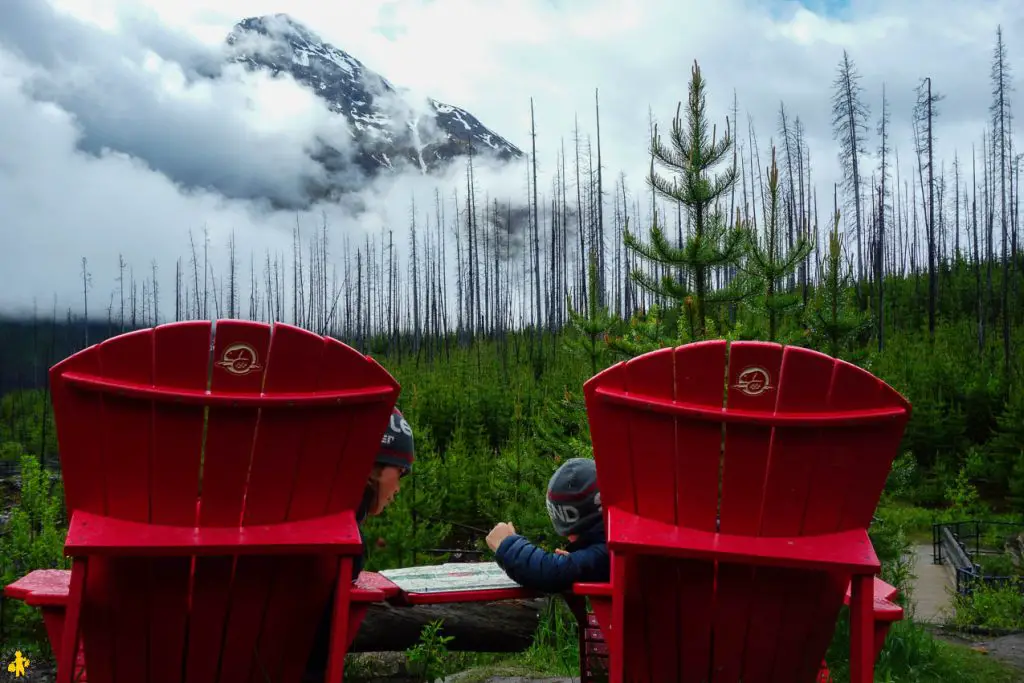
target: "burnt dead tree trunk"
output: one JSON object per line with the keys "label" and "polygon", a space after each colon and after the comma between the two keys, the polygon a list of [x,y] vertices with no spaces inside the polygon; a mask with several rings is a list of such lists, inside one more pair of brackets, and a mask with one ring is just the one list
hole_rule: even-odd
{"label": "burnt dead tree trunk", "polygon": [[852,204],[856,233],[856,262],[858,290],[863,307],[862,283],[864,275],[862,240],[863,229],[862,210],[862,183],[860,163],[861,155],[865,154],[864,144],[867,128],[868,109],[862,98],[862,89],[859,83],[860,76],[845,49],[834,86],[832,115],[833,135],[840,143],[839,161],[843,170],[843,185],[847,195],[847,205]]}
{"label": "burnt dead tree trunk", "polygon": [[1007,187],[1008,179],[1007,153],[1011,140],[1009,125],[1011,117],[1009,92],[1011,88],[1009,69],[1001,25],[997,29],[997,41],[994,50],[991,74],[993,101],[991,107],[993,135],[993,152],[999,156],[999,197],[1002,257],[1001,310],[1004,360],[1004,374],[1009,378],[1011,366],[1011,333],[1009,300],[1010,266],[1011,259],[1008,242],[1009,224]]}
{"label": "burnt dead tree trunk", "polygon": [[534,375],[539,378],[543,365],[543,350],[542,346],[543,336],[542,328],[543,314],[540,273],[541,261],[540,263],[539,234],[540,230],[538,214],[537,164],[536,147],[536,133],[533,98],[530,99],[531,131],[532,206],[532,224],[533,256],[532,263],[535,313],[532,317],[534,322],[535,352],[533,359]]}
{"label": "burnt dead tree trunk", "polygon": [[889,188],[887,182],[889,171],[888,163],[889,143],[888,137],[890,117],[884,82],[882,88],[881,112],[877,131],[879,136],[879,143],[878,154],[880,161],[880,179],[878,191],[878,210],[875,265],[877,320],[877,337],[878,351],[882,352],[884,348],[885,318],[884,305],[885,253],[886,225],[886,214],[888,206],[888,194]]}
{"label": "burnt dead tree trunk", "polygon": [[[917,149],[920,181],[922,185],[922,193],[926,192],[927,202],[925,206],[928,270],[928,327],[930,337],[934,337],[936,320],[937,290],[938,285],[935,214],[934,133],[934,119],[937,114],[937,103],[942,97],[932,92],[931,77],[925,77],[919,86],[913,116],[916,134],[915,142]],[[928,171],[927,187],[924,186],[924,179],[920,169],[923,165]]]}
{"label": "burnt dead tree trunk", "polygon": [[410,211],[410,231],[411,253],[412,281],[411,285],[413,325],[413,354],[419,359],[421,336],[419,286],[420,280],[418,268],[418,261],[415,210],[415,198],[413,196]]}
{"label": "burnt dead tree trunk", "polygon": [[604,232],[603,209],[602,161],[600,135],[600,117],[598,92],[595,88],[595,110],[597,157],[597,186],[596,190],[597,200],[597,216],[596,237],[598,244],[598,283],[599,293],[598,300],[600,306],[607,306],[606,277],[606,261]]}
{"label": "burnt dead tree trunk", "polygon": [[[787,250],[792,250],[794,242],[794,230],[796,219],[796,180],[794,176],[793,149],[793,136],[785,110],[784,103],[780,102],[779,119],[779,132],[782,140],[785,157],[785,163],[782,171],[782,175],[787,186],[784,190],[784,205],[786,210]],[[796,284],[796,270],[788,275],[788,291],[794,291]],[[734,217],[730,216],[730,220]]]}
{"label": "burnt dead tree trunk", "polygon": [[84,341],[84,348],[89,346],[89,331],[88,308],[88,291],[91,286],[91,275],[88,270],[87,259],[84,255],[81,259],[81,273],[83,292],[83,303],[84,311],[83,315]]}
{"label": "burnt dead tree trunk", "polygon": [[579,295],[576,302],[577,306],[581,305],[581,301],[587,301],[586,260],[585,227],[583,223],[582,198],[582,191],[580,177],[579,131],[577,117],[574,132],[576,189],[577,199],[577,229],[579,240],[579,259],[577,277]]}

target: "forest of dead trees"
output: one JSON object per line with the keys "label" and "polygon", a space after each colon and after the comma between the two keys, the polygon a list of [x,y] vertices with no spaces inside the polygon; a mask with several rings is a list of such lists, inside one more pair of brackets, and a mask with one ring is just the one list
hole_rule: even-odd
{"label": "forest of dead trees", "polygon": [[[334,336],[365,350],[371,342],[402,351],[435,353],[441,338],[465,343],[479,335],[500,339],[513,330],[555,331],[568,324],[570,309],[586,307],[590,258],[596,263],[596,300],[622,319],[661,301],[629,274],[640,269],[657,278],[671,273],[666,265],[651,267],[624,245],[624,230],[645,234],[655,216],[666,235],[681,243],[693,227],[681,204],[665,200],[650,188],[627,187],[625,176],[610,177],[602,165],[599,96],[595,90],[592,117],[595,134],[581,132],[579,121],[553,161],[551,185],[539,187],[535,139],[524,169],[527,190],[517,205],[492,197],[477,184],[472,153],[465,163],[465,183],[443,195],[438,189],[429,207],[410,202],[406,259],[396,256],[394,232],[332,240],[332,226],[294,227],[292,254],[239,255],[233,235],[227,245],[211,245],[207,235],[190,235],[189,253],[174,264],[173,306],[160,309],[158,264],[128,264],[120,256],[113,291],[96,290],[86,259],[81,262],[82,304],[92,320],[105,318],[108,333],[170,321],[227,317],[285,321]],[[975,140],[958,141],[953,159],[938,159],[933,151],[941,120],[941,84],[925,74],[914,93],[892,93],[881,82],[870,86],[881,98],[870,105],[852,56],[843,51],[832,87],[832,121],[843,183],[820,198],[801,114],[779,102],[776,128],[766,146],[749,117],[741,123],[739,97],[734,93],[728,117],[716,134],[727,128],[732,140],[728,162],[738,179],[715,209],[761,231],[768,211],[765,158],[771,153],[779,167],[781,253],[805,238],[812,248],[780,286],[806,299],[817,281],[835,209],[841,210],[846,259],[860,308],[873,312],[879,347],[884,343],[886,319],[885,282],[894,277],[920,275],[929,332],[934,333],[943,274],[955,268],[972,268],[979,348],[990,335],[1001,335],[1006,359],[1010,359],[1011,321],[1019,301],[1018,245],[1021,162],[1012,131],[1011,69],[1001,27],[995,31],[988,123]],[[892,139],[889,102],[893,97],[913,97],[912,140]],[[727,286],[736,269],[711,268],[708,287]],[[216,248],[228,251],[227,272],[214,272],[211,255]]]}

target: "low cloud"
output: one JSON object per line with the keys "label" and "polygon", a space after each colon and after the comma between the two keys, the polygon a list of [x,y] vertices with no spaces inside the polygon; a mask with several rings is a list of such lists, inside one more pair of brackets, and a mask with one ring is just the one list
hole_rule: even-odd
{"label": "low cloud", "polygon": [[[56,297],[58,310],[82,311],[81,258],[86,257],[92,277],[89,313],[103,316],[117,282],[119,254],[141,280],[157,264],[162,315],[173,309],[174,267],[190,258],[190,233],[199,248],[205,227],[216,277],[226,272],[228,238],[234,234],[244,280],[253,261],[258,281],[267,252],[289,258],[296,224],[307,237],[327,221],[331,266],[343,270],[344,245],[378,244],[389,230],[400,258],[408,254],[410,207],[415,201],[417,226],[434,232],[435,197],[442,202],[450,290],[454,296],[454,210],[465,210],[465,164],[459,162],[439,176],[424,176],[413,162],[402,172],[382,175],[340,201],[305,203],[309,191],[359,177],[350,163],[335,177],[317,160],[328,144],[346,157],[354,151],[345,121],[328,110],[323,100],[285,75],[276,78],[231,64],[224,39],[236,20],[282,10],[276,0],[90,0],[3,0],[0,11],[0,312],[48,310]],[[611,220],[614,180],[622,170],[643,224],[651,198],[645,184],[649,111],[664,130],[685,92],[694,58],[709,82],[708,111],[720,130],[738,97],[740,151],[749,169],[753,130],[760,156],[752,165],[760,176],[777,135],[779,102],[804,124],[820,216],[830,212],[833,185],[841,179],[831,129],[831,90],[837,64],[847,49],[858,66],[871,112],[867,149],[872,152],[883,82],[892,107],[892,145],[899,155],[902,184],[913,179],[914,163],[909,116],[915,84],[928,75],[942,94],[938,155],[948,171],[955,152],[967,165],[989,118],[989,63],[997,25],[1002,23],[1012,63],[1024,35],[1024,5],[1016,0],[868,0],[851,4],[837,17],[789,2],[596,0],[583,7],[547,0],[391,0],[384,8],[357,2],[341,18],[335,6],[318,0],[291,0],[288,13],[402,89],[386,108],[428,113],[427,95],[463,108],[525,151],[531,151],[531,97],[536,109],[539,208],[543,225],[563,144],[567,155],[569,205],[575,204],[573,131],[578,117],[582,145],[596,144],[594,88],[599,90],[607,224]],[[526,161],[499,167],[474,159],[479,209],[493,201],[513,201],[521,217],[511,231],[521,235],[528,190]],[[99,25],[56,8],[66,6],[82,16],[94,7]]]}
{"label": "low cloud", "polygon": [[[107,32],[56,12],[45,2],[37,0],[7,0],[0,23],[0,45],[5,50],[3,71],[21,71],[21,90],[33,100],[55,104],[73,116],[81,131],[79,148],[96,156],[110,148],[137,158],[185,187],[217,191],[228,198],[265,199],[293,205],[303,202],[310,185],[328,182],[326,170],[312,158],[326,144],[348,155],[352,150],[351,137],[344,120],[329,111],[323,100],[286,76],[274,78],[263,72],[248,72],[239,64],[225,64],[226,49],[213,49],[136,16],[129,21],[133,31]],[[34,142],[19,136],[27,146]]]}
{"label": "low cloud", "polygon": [[[125,19],[133,31],[110,32],[58,13],[39,0],[9,0],[0,13],[0,183],[0,313],[25,314],[35,306],[48,311],[55,296],[59,311],[84,309],[81,259],[86,259],[90,316],[105,317],[111,299],[120,300],[119,261],[129,264],[124,279],[148,280],[156,264],[161,313],[172,312],[176,266],[191,274],[191,244],[202,254],[205,231],[212,274],[220,279],[228,270],[228,245],[233,233],[243,282],[254,262],[258,282],[267,255],[290,263],[296,225],[306,238],[326,224],[333,264],[342,270],[343,244],[351,244],[351,259],[368,238],[377,245],[389,229],[398,254],[406,253],[410,207],[415,200],[421,231],[434,219],[435,189],[450,212],[453,188],[465,188],[464,166],[455,164],[443,175],[424,176],[418,167],[365,180],[346,156],[355,150],[345,117],[329,111],[323,100],[288,76],[273,77],[226,62],[227,48],[211,48],[137,14]],[[514,189],[503,200],[524,196],[521,173],[478,159],[478,182],[500,197],[502,185]],[[309,189],[340,182],[359,182],[364,189],[333,201],[309,202]],[[315,158],[326,144],[341,152],[344,171],[331,176]],[[393,108],[427,112],[427,103],[393,94],[386,99]]]}

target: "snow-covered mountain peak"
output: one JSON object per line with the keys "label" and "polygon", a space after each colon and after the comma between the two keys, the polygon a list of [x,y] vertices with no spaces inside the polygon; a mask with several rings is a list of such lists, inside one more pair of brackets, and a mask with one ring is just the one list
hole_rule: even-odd
{"label": "snow-covered mountain peak", "polygon": [[247,18],[237,23],[227,37],[232,60],[252,69],[264,69],[275,75],[286,73],[324,99],[331,110],[345,117],[360,151],[357,157],[357,164],[368,173],[394,168],[401,159],[426,173],[441,168],[454,159],[470,153],[492,155],[505,160],[521,158],[524,154],[515,145],[486,127],[474,116],[463,109],[428,98],[417,98],[407,90],[396,86],[351,55],[325,41],[313,31],[284,13]]}

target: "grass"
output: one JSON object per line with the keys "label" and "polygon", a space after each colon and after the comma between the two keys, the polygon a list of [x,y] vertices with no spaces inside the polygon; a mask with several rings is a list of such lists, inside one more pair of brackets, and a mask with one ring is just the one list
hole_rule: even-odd
{"label": "grass", "polygon": [[1017,683],[1024,680],[1023,671],[964,645],[954,644],[937,639],[923,627],[913,624],[913,627],[928,634],[920,637],[924,643],[915,659],[900,661],[898,654],[890,661],[890,667],[884,668],[886,661],[880,661],[880,669],[876,674],[876,681],[907,683],[993,683]]}
{"label": "grass", "polygon": [[473,675],[463,680],[471,683],[492,676],[579,676],[579,660],[575,619],[561,599],[555,598],[549,601],[547,609],[542,613],[534,642],[526,651],[513,655],[502,653],[457,653],[459,671]]}
{"label": "grass", "polygon": [[[931,629],[909,618],[894,624],[887,637],[885,646],[876,663],[875,682],[883,683],[1013,683],[1024,681],[1024,671],[988,656],[966,645],[948,642],[937,637]],[[830,650],[828,659],[835,683],[845,683],[848,679],[848,621],[843,617],[837,626],[837,635]]]}
{"label": "grass", "polygon": [[[983,509],[931,508],[920,507],[905,501],[897,500],[884,496],[875,515],[888,524],[901,527],[911,544],[932,543],[932,525],[938,523],[949,523],[961,521],[983,520],[989,522],[1003,522],[1020,524],[1022,517],[1018,514],[996,514]],[[991,528],[990,537],[982,540],[992,542],[999,538],[1000,529]]]}
{"label": "grass", "polygon": [[947,509],[929,509],[916,506],[902,501],[887,499],[883,499],[876,512],[876,516],[886,524],[902,528],[907,539],[911,544],[932,543],[932,524],[952,521],[950,513]]}

